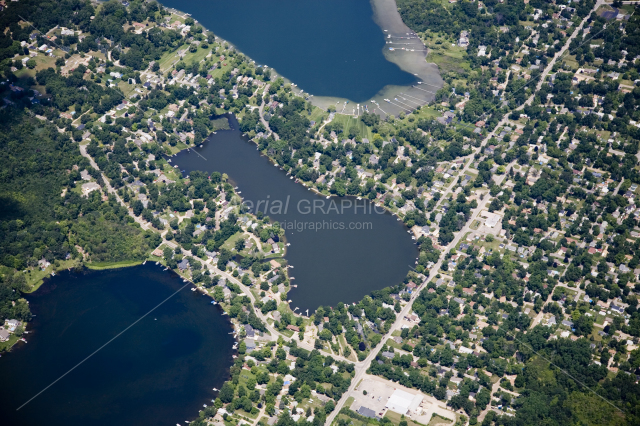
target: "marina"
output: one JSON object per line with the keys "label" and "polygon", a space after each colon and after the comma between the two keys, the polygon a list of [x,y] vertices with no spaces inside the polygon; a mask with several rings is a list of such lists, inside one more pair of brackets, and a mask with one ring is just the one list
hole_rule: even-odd
{"label": "marina", "polygon": [[[421,40],[401,20],[394,0],[381,0],[344,2],[340,0],[326,0],[322,2],[301,2],[294,0],[284,0],[276,3],[259,0],[238,0],[234,2],[198,0],[184,4],[176,0],[162,0],[163,5],[182,10],[186,8],[193,18],[258,63],[267,64],[295,88],[295,93],[306,97],[311,103],[324,109],[334,104],[338,112],[357,117],[369,109],[362,104],[374,101],[378,105],[374,112],[386,116],[414,110],[398,103],[390,103],[384,110],[378,107],[384,98],[393,99],[400,91],[411,94],[425,104],[434,98],[434,93],[418,90],[417,84],[423,82],[439,88],[443,83],[436,66],[425,61],[427,50]],[[246,25],[249,23],[284,21],[288,24],[271,26],[266,38],[260,25]]]}

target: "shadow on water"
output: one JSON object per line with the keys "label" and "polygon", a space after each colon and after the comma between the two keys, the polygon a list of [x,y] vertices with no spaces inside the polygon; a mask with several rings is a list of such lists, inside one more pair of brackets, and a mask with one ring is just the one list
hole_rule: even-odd
{"label": "shadow on water", "polygon": [[204,404],[210,405],[216,394],[212,389],[219,388],[228,378],[234,340],[228,333],[233,329],[219,307],[211,305],[209,298],[185,288],[20,410],[16,409],[183,286],[182,280],[175,274],[162,271],[160,267],[148,264],[127,268],[101,271],[65,272],[49,280],[35,293],[29,296],[30,305],[35,317],[26,336],[27,344],[21,343],[14,347],[14,353],[4,354],[0,360],[0,374],[3,384],[0,388],[0,417],[2,425],[107,425],[176,424],[192,418]]}
{"label": "shadow on water", "polygon": [[238,130],[238,123],[234,116],[228,115],[231,130],[219,131],[204,142],[203,146],[184,151],[171,158],[172,163],[188,174],[195,170],[226,173],[238,188],[246,204],[254,207],[252,211],[261,211],[280,223],[285,232],[286,241],[291,244],[286,253],[287,262],[293,266],[289,275],[295,278],[291,283],[298,286],[290,292],[291,307],[312,311],[320,305],[334,305],[340,302],[356,302],[374,290],[397,284],[402,281],[418,256],[418,250],[405,225],[395,217],[365,199],[359,201],[354,197],[326,197],[318,195],[297,183],[257,151],[257,146]]}

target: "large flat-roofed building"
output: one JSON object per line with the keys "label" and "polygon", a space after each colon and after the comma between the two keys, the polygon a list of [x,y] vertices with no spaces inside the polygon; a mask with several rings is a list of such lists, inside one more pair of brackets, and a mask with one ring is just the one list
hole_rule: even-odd
{"label": "large flat-roofed building", "polygon": [[412,411],[417,409],[423,400],[423,396],[419,394],[412,394],[408,392],[398,389],[396,389],[391,396],[385,407],[392,411],[396,412],[400,414],[407,414],[410,410]]}
{"label": "large flat-roofed building", "polygon": [[490,228],[492,228],[496,226],[499,222],[501,217],[497,214],[486,211],[481,212],[481,216],[486,218],[485,225],[486,226]]}

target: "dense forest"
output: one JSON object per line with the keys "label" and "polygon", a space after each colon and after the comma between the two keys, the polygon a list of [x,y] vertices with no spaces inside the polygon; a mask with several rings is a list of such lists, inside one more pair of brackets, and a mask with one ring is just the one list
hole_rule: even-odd
{"label": "dense forest", "polygon": [[[83,246],[87,261],[106,262],[144,259],[159,242],[159,235],[150,233],[143,234],[131,224],[125,208],[120,206],[113,197],[104,202],[98,190],[94,191],[89,198],[81,196],[75,182],[80,180],[80,171],[87,170],[93,175],[100,176],[80,154],[77,144],[65,133],[60,133],[56,126],[12,109],[0,116],[0,264],[12,270],[20,271],[29,266],[34,266],[42,259],[52,263],[71,258],[82,258],[75,245]],[[0,306],[5,306],[25,289],[24,275],[7,275],[0,289]],[[2,319],[11,317],[12,309],[0,309]],[[62,192],[66,187],[72,190]]]}

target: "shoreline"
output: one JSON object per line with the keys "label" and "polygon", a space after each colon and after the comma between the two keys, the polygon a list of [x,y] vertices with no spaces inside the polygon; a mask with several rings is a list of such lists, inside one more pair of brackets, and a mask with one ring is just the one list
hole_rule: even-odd
{"label": "shoreline", "polygon": [[[342,197],[338,195],[329,193],[328,195],[321,192],[316,188],[308,185],[304,182],[296,178],[294,182],[301,185],[310,191],[319,196],[330,198],[352,198],[356,199],[359,197],[355,195],[346,195]],[[379,204],[373,200],[369,200],[368,198],[360,196],[360,200],[367,200],[375,206],[382,209],[404,223],[403,218],[396,212],[395,212],[383,203]],[[270,163],[278,168],[289,176],[289,171],[284,169],[281,165],[275,162],[272,158],[260,151],[259,154],[267,158]],[[242,134],[243,137],[247,137],[248,142],[255,144],[259,149],[259,144],[256,140],[249,138],[247,134]],[[406,230],[412,230],[408,226]],[[213,135],[212,133],[209,137]],[[286,252],[286,245],[285,250]]]}
{"label": "shoreline", "polygon": [[140,265],[144,263],[150,259],[146,259],[142,261],[130,261],[110,262],[106,262],[102,263],[98,262],[89,264],[84,263],[83,265],[88,269],[95,270],[104,270],[125,268]]}
{"label": "shoreline", "polygon": [[[336,97],[313,97],[313,104],[323,109],[327,109],[330,105],[334,105],[338,102],[344,104],[345,100],[354,105],[363,105],[375,102],[381,106],[380,110],[385,114],[383,118],[389,115],[397,115],[401,112],[407,112],[419,105],[426,105],[435,98],[435,92],[444,86],[444,82],[440,75],[438,67],[434,64],[426,61],[428,49],[411,29],[406,26],[400,17],[395,0],[370,0],[373,13],[372,18],[381,31],[391,43],[386,44],[383,51],[386,60],[395,64],[402,70],[415,76],[417,81],[427,85],[422,88],[408,86],[386,85],[371,99],[361,104],[355,103],[348,99]],[[393,41],[400,37],[417,37],[411,41],[413,50],[405,50],[410,48],[393,47]],[[385,98],[394,99],[399,95],[406,98],[400,103],[385,102]]]}
{"label": "shoreline", "polygon": [[[336,112],[337,114],[359,116],[361,105],[364,113],[365,106],[371,104],[373,112],[380,115],[383,119],[390,115],[397,116],[401,113],[409,113],[418,106],[423,106],[433,101],[436,91],[444,86],[444,82],[440,75],[438,67],[434,64],[426,62],[426,58],[428,51],[426,47],[413,31],[406,26],[400,17],[395,0],[370,0],[373,20],[383,35],[394,37],[413,35],[419,44],[415,46],[414,51],[398,49],[390,52],[388,43],[382,50],[386,60],[396,65],[402,70],[413,75],[418,82],[426,85],[419,88],[414,85],[408,86],[386,85],[370,99],[359,103],[343,97],[320,96],[304,91],[304,97],[315,106],[325,110],[334,105],[339,112],[338,105],[344,106],[351,104],[350,108],[354,107],[354,113]],[[264,63],[261,67],[270,69],[273,74],[270,82],[278,78],[283,78],[285,84],[291,84],[293,89],[303,90],[295,83],[272,67]],[[190,17],[205,30],[215,33],[205,26],[191,14],[163,5],[166,10],[183,18]],[[250,56],[246,54],[230,41],[215,34],[216,41],[227,44],[231,48],[245,56],[252,63],[257,64]],[[402,101],[396,102],[398,96],[402,97]],[[294,93],[299,96],[303,92]],[[390,102],[384,101],[388,98]]]}

